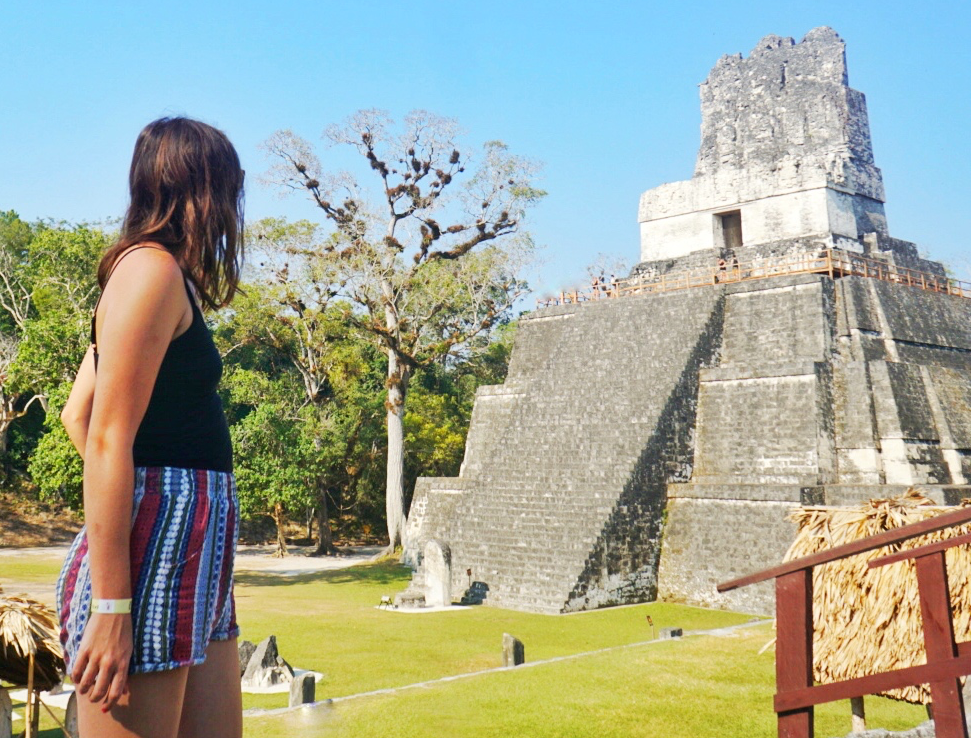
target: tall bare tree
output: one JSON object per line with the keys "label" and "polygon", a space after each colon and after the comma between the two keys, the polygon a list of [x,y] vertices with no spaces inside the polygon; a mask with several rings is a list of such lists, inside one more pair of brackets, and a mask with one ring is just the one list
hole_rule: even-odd
{"label": "tall bare tree", "polygon": [[334,264],[341,293],[361,308],[350,319],[385,351],[388,359],[387,402],[388,465],[386,495],[389,548],[393,550],[404,535],[404,443],[403,418],[410,376],[415,369],[463,350],[471,339],[505,319],[526,287],[521,275],[532,253],[532,240],[522,228],[525,211],[546,193],[533,186],[537,168],[530,160],[511,154],[502,142],[486,142],[477,161],[467,162],[459,146],[456,121],[419,110],[408,114],[398,128],[384,111],[364,110],[325,130],[324,138],[331,146],[348,147],[362,156],[377,188],[370,195],[348,171],[326,171],[309,143],[288,130],[275,133],[264,146],[276,160],[266,179],[289,190],[307,193],[334,230],[324,249]]}

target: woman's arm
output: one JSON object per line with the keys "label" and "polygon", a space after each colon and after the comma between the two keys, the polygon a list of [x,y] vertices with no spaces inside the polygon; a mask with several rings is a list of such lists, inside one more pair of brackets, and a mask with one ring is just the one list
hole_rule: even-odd
{"label": "woman's arm", "polygon": [[[131,597],[129,545],[133,502],[134,473],[132,451],[135,435],[146,410],[162,359],[184,313],[186,300],[180,269],[171,255],[160,250],[142,249],[123,258],[106,288],[97,317],[99,360],[84,445],[83,492],[93,599],[126,599]],[[129,615],[91,614],[72,673],[79,692],[93,702],[103,702],[105,712],[119,700],[127,685],[127,670],[132,647],[131,619]],[[85,397],[81,387],[78,398]]]}
{"label": "woman's arm", "polygon": [[68,399],[61,413],[61,420],[73,444],[83,459],[91,414],[95,387],[96,374],[94,365],[93,348],[89,347],[80,365]]}

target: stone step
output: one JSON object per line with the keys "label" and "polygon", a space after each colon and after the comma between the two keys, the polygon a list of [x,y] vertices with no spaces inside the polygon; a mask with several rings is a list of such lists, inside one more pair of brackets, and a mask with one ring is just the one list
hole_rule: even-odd
{"label": "stone step", "polygon": [[520,518],[527,519],[556,519],[569,521],[577,515],[603,517],[610,514],[618,505],[612,501],[602,504],[583,504],[572,502],[561,502],[551,501],[544,504],[536,503],[502,503],[501,501],[486,505],[484,501],[462,507],[462,512],[470,515],[466,519],[473,523],[477,521],[484,521],[483,516],[498,516],[498,521],[489,520],[490,526],[494,522],[500,522],[504,519]]}
{"label": "stone step", "polygon": [[508,484],[502,487],[488,486],[488,481],[482,480],[479,487],[465,497],[464,505],[474,505],[480,503],[534,506],[540,504],[573,504],[585,507],[603,505],[614,501],[622,492],[622,488],[601,483],[585,485],[582,491],[570,492],[559,490],[552,492],[549,487],[545,488],[523,484],[516,485]]}
{"label": "stone step", "polygon": [[589,547],[578,547],[573,549],[545,547],[539,549],[505,544],[468,546],[457,543],[452,547],[454,559],[460,563],[469,561],[484,565],[489,562],[508,562],[510,568],[525,568],[529,566],[552,566],[566,560],[585,561],[589,554]]}
{"label": "stone step", "polygon": [[514,562],[518,557],[520,566],[525,565],[524,558],[528,556],[529,562],[555,563],[564,557],[587,556],[597,541],[586,539],[575,542],[575,539],[550,539],[534,544],[525,542],[521,539],[510,538],[505,540],[501,539],[468,541],[456,540],[451,546],[455,556],[461,556],[467,559],[481,561],[507,558]]}
{"label": "stone step", "polygon": [[[716,296],[700,295],[668,295],[625,303],[632,312],[618,322],[617,302],[558,309],[521,322],[505,388],[481,391],[477,398],[463,473],[471,490],[449,507],[449,516],[429,517],[431,529],[447,531],[453,564],[453,584],[468,586],[463,572],[471,566],[474,577],[491,585],[485,604],[539,612],[560,612],[581,577],[642,456],[656,434],[658,423],[717,305]],[[612,350],[584,351],[593,335]],[[559,314],[559,309],[573,317],[539,321]],[[658,475],[684,470],[660,466]]]}
{"label": "stone step", "polygon": [[502,505],[488,506],[477,505],[463,508],[462,512],[468,515],[473,524],[472,530],[477,522],[480,527],[491,527],[498,525],[503,528],[519,525],[537,524],[542,525],[554,524],[558,522],[569,525],[579,517],[585,518],[592,517],[602,520],[612,512],[615,506],[593,507],[585,507],[577,505],[550,507],[534,506],[528,509],[506,510]]}

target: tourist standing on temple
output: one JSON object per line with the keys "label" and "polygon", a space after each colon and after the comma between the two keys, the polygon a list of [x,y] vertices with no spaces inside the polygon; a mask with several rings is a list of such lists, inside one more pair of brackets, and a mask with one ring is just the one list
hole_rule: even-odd
{"label": "tourist standing on temple", "polygon": [[81,738],[111,738],[125,736],[239,738],[242,728],[240,684],[232,574],[239,519],[229,430],[217,391],[223,365],[201,312],[228,305],[237,290],[242,254],[244,174],[234,147],[221,131],[189,118],[163,118],[144,127],[137,140],[129,176],[130,200],[119,240],[105,253],[97,274],[102,293],[92,317],[91,340],[61,419],[84,461],[84,505],[86,525],[72,546],[58,581],[57,604],[67,667],[77,691]]}

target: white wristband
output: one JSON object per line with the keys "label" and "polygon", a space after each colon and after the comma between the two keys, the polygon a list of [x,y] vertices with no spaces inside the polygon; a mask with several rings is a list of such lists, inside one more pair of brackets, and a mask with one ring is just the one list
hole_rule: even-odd
{"label": "white wristband", "polygon": [[131,613],[131,607],[132,601],[129,597],[128,599],[93,599],[91,603],[91,612],[102,614],[124,614]]}

